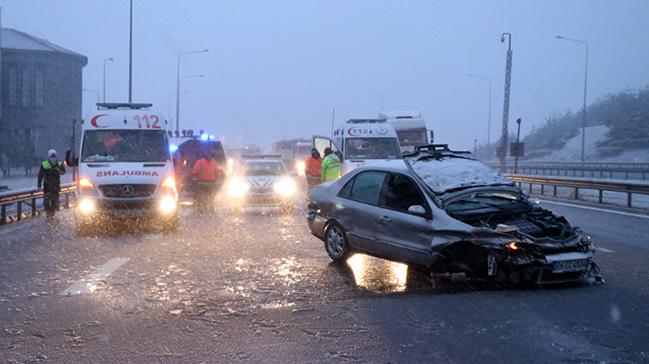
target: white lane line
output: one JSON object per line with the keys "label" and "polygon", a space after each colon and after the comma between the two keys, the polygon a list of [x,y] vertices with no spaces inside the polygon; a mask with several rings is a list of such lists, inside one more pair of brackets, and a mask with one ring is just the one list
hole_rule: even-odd
{"label": "white lane line", "polygon": [[575,204],[560,202],[545,200],[541,200],[541,202],[551,204],[573,207],[590,210],[595,211],[604,212],[621,215],[626,216],[636,217],[638,218],[649,219],[649,215],[645,215],[626,212],[607,209],[587,206]]}
{"label": "white lane line", "polygon": [[118,257],[110,260],[91,273],[87,275],[80,280],[74,283],[59,294],[64,296],[73,295],[78,295],[93,292],[97,287],[97,283],[104,280],[112,273],[118,269],[123,265],[130,260],[130,258]]}
{"label": "white lane line", "polygon": [[607,253],[614,253],[614,251],[604,248],[600,247],[595,246],[597,247],[592,248],[595,250]]}

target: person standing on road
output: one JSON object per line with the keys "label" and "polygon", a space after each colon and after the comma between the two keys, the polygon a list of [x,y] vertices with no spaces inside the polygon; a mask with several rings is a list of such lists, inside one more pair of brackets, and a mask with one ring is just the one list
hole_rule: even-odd
{"label": "person standing on road", "polygon": [[215,159],[214,156],[207,152],[206,151],[198,161],[197,159],[192,169],[192,175],[195,182],[195,200],[199,209],[202,210],[207,206],[210,210],[212,207],[213,197],[220,188],[223,180],[223,172],[221,167]]}
{"label": "person standing on road", "polygon": [[53,218],[59,207],[59,201],[60,183],[61,175],[65,174],[65,167],[63,162],[57,159],[57,155],[55,149],[48,150],[48,159],[41,163],[38,175],[37,187],[44,192],[44,209],[48,218],[49,219]]}
{"label": "person standing on road", "polygon": [[322,178],[322,159],[320,154],[316,148],[312,148],[310,156],[306,159],[305,164],[305,173],[307,180],[309,191],[314,187],[320,183]]}
{"label": "person standing on road", "polygon": [[337,179],[340,175],[340,160],[336,153],[328,146],[324,151],[325,157],[322,162],[322,182],[325,182]]}

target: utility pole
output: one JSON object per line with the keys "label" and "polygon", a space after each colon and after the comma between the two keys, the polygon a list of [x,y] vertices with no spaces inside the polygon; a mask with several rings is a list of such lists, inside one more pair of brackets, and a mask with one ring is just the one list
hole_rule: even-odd
{"label": "utility pole", "polygon": [[176,131],[180,130],[179,129],[180,113],[180,99],[181,95],[180,86],[180,82],[181,78],[180,73],[180,64],[181,56],[191,54],[209,52],[207,48],[202,50],[197,50],[193,51],[181,52],[177,54],[177,70],[176,105]]}
{"label": "utility pole", "polygon": [[585,46],[585,68],[583,96],[582,122],[582,127],[581,150],[581,154],[580,158],[581,162],[585,162],[585,139],[586,117],[587,88],[588,78],[588,67],[589,49],[589,45],[587,41],[569,38],[558,35],[556,38],[560,40],[564,40],[579,43]]}
{"label": "utility pole", "polygon": [[128,100],[130,104],[132,101],[132,32],[133,24],[132,20],[133,16],[133,0],[130,0],[130,16],[129,39],[129,81]]}
{"label": "utility pole", "polygon": [[[517,139],[516,137],[517,148],[521,147],[520,146],[520,134],[521,118],[519,118],[516,120],[517,126]],[[518,161],[519,155],[518,150],[515,156],[514,170],[514,174],[517,174]]]}
{"label": "utility pole", "polygon": [[489,92],[488,99],[489,103],[488,108],[488,116],[487,145],[490,145],[491,132],[491,128],[492,100],[492,79],[488,77],[478,76],[480,75],[469,74],[468,77],[484,80],[489,82]]}
{"label": "utility pole", "polygon": [[332,110],[331,123],[331,136],[333,137],[334,128],[335,112],[335,105]]}
{"label": "utility pole", "polygon": [[474,154],[473,152],[474,157],[478,158],[477,157],[477,139],[474,139]]}
{"label": "utility pole", "polygon": [[114,61],[114,58],[110,57],[103,60],[103,101],[105,104],[106,100],[106,62],[109,61]]}
{"label": "utility pole", "polygon": [[509,107],[510,101],[511,72],[512,68],[511,33],[502,33],[501,38],[501,43],[505,43],[505,36],[508,36],[508,49],[506,59],[506,69],[503,108],[503,113],[502,128],[501,141],[499,150],[500,166],[501,173],[506,173],[506,160],[507,154],[508,132]]}

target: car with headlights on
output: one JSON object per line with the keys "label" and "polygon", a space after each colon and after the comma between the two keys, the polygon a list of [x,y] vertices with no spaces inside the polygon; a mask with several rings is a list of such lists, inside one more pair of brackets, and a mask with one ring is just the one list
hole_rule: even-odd
{"label": "car with headlights on", "polygon": [[330,258],[335,261],[342,261],[355,251],[420,267],[435,273],[465,273],[469,278],[490,280],[515,284],[523,282],[548,283],[576,281],[600,281],[599,270],[593,259],[593,249],[589,238],[577,227],[531,200],[511,181],[464,152],[450,151],[447,145],[418,146],[414,153],[405,155],[403,160],[388,161],[355,169],[338,180],[317,186],[309,196],[307,221],[312,234],[321,239]]}
{"label": "car with headlights on", "polygon": [[293,175],[288,170],[279,155],[258,155],[254,156],[244,156],[226,183],[226,192],[232,206],[239,208],[250,207],[279,207],[282,212],[293,212],[297,190],[297,185]]}

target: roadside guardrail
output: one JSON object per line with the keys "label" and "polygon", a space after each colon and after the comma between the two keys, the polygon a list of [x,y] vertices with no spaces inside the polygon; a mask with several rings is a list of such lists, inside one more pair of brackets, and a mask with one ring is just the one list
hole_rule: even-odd
{"label": "roadside guardrail", "polygon": [[540,186],[540,194],[545,196],[545,187],[549,186],[552,187],[552,196],[557,197],[557,187],[565,187],[573,189],[572,198],[579,200],[580,190],[593,190],[598,192],[598,203],[604,203],[603,199],[605,191],[626,193],[626,206],[630,208],[633,207],[633,195],[639,194],[644,195],[649,195],[649,183],[619,181],[603,180],[596,180],[580,178],[541,176],[535,175],[505,174],[509,179],[518,184],[521,189],[523,189],[523,185],[527,185],[529,194],[533,194],[533,186]]}
{"label": "roadside guardrail", "polygon": [[[518,174],[534,175],[549,175],[569,177],[582,177],[618,179],[639,179],[646,180],[649,176],[649,163],[643,162],[576,162],[554,161],[519,161],[518,166]],[[513,162],[507,161],[507,173],[513,173],[514,167]],[[495,162],[486,162],[490,167],[498,169],[499,165]]]}
{"label": "roadside guardrail", "polygon": [[[30,190],[21,190],[16,192],[0,193],[0,225],[4,225],[12,222],[39,215],[43,210],[43,199],[44,193],[36,189]],[[74,193],[77,187],[73,184],[61,185],[60,197],[60,208],[68,208],[74,203]]]}

